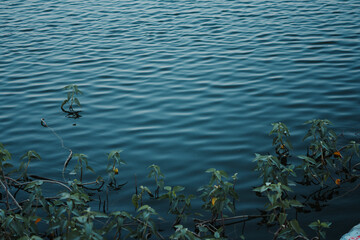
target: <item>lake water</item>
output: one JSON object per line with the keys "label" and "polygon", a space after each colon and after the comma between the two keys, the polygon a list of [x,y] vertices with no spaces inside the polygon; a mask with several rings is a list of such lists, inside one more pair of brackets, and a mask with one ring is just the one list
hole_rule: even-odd
{"label": "lake water", "polygon": [[[134,173],[140,184],[152,184],[146,177],[147,167],[154,163],[162,168],[168,184],[185,186],[188,192],[196,193],[196,188],[208,182],[208,176],[203,172],[211,166],[232,173],[239,172],[238,192],[242,194],[237,206],[240,213],[253,213],[265,203],[251,192],[251,187],[260,183],[254,171],[253,154],[272,152],[271,139],[268,135],[272,122],[283,121],[292,131],[292,138],[297,154],[304,154],[302,137],[306,128],[302,122],[315,118],[326,118],[332,121],[338,132],[343,134],[344,140],[359,139],[360,101],[360,2],[356,0],[259,0],[249,1],[211,0],[173,0],[109,0],[85,1],[3,0],[0,9],[0,140],[13,154],[14,162],[30,148],[42,155],[43,161],[31,163],[32,173],[61,179],[61,170],[68,153],[53,134],[39,124],[42,117],[64,140],[64,144],[75,152],[88,154],[90,165],[103,175],[107,158],[105,154],[114,149],[123,149],[122,157],[128,164],[119,170],[119,181],[129,181],[120,195],[114,195],[110,204],[111,209],[132,209],[129,197],[134,191]],[[309,221],[318,219],[334,222],[328,239],[336,239],[360,221],[359,190],[334,202],[325,211],[312,215]],[[59,108],[65,96],[63,86],[76,83],[84,93],[80,98],[83,112],[81,119],[67,119]],[[245,234],[250,240],[265,236],[266,230],[257,231],[257,226],[248,223]]]}

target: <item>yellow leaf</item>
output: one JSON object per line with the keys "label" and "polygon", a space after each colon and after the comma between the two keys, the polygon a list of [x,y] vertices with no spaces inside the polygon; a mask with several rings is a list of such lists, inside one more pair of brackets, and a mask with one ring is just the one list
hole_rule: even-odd
{"label": "yellow leaf", "polygon": [[338,151],[337,151],[332,154],[336,157],[338,157],[342,158],[342,156],[340,152]]}
{"label": "yellow leaf", "polygon": [[213,206],[214,206],[217,199],[216,197],[213,197],[211,200]]}
{"label": "yellow leaf", "polygon": [[35,220],[35,224],[38,224],[41,220],[41,218],[38,218]]}
{"label": "yellow leaf", "polygon": [[335,181],[336,185],[340,185],[341,181],[340,179],[336,179]]}

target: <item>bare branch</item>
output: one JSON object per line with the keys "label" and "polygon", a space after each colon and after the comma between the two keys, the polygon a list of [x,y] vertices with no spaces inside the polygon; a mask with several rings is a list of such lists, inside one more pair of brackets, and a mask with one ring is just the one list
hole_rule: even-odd
{"label": "bare branch", "polygon": [[5,185],[0,179],[0,183],[7,193],[10,198],[12,198],[12,199],[16,205],[21,211],[22,209],[22,208],[10,192],[9,191],[6,183],[5,181]]}

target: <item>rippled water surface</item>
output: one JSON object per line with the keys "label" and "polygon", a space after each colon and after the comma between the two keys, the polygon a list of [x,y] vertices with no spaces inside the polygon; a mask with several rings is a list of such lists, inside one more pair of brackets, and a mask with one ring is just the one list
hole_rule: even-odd
{"label": "rippled water surface", "polygon": [[[123,206],[132,210],[128,197],[134,190],[134,173],[142,184],[151,184],[146,178],[147,166],[153,163],[158,164],[165,173],[168,184],[186,186],[188,192],[196,193],[196,188],[207,182],[208,178],[204,171],[212,166],[232,173],[239,172],[238,191],[242,193],[238,209],[243,213],[250,212],[262,207],[264,202],[254,196],[250,188],[259,183],[252,162],[255,152],[266,153],[271,151],[271,139],[268,135],[272,122],[283,121],[292,129],[294,146],[301,147],[305,127],[302,122],[315,118],[329,118],[346,139],[358,138],[360,114],[360,2],[356,0],[339,1],[333,0],[256,0],[252,1],[208,0],[199,1],[135,0],[60,1],[28,0],[3,0],[0,9],[0,103],[0,141],[12,152],[15,161],[27,150],[34,149],[43,157],[43,161],[32,164],[33,171],[42,176],[59,176],[68,152],[61,148],[60,141],[47,129],[40,126],[41,117],[63,138],[66,146],[89,156],[90,163],[100,174],[105,172],[106,154],[114,149],[123,149],[122,157],[128,164],[121,169],[119,178],[129,182],[121,195],[112,200],[111,207]],[[360,196],[359,190],[345,199],[333,202],[331,207],[312,217],[334,222],[328,239],[336,239],[360,220],[357,200]],[[76,120],[65,118],[59,107],[65,97],[64,85],[75,83],[84,93],[80,98],[83,108],[82,118]],[[252,239],[261,235],[256,226],[250,226],[245,235]]]}

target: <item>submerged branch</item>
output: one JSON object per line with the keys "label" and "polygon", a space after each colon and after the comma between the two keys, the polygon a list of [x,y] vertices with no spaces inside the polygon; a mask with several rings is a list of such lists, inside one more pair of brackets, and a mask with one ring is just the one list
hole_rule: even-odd
{"label": "submerged branch", "polygon": [[73,153],[71,149],[69,149],[70,152],[68,157],[64,163],[63,172],[65,172],[65,170],[69,163],[72,158]]}

